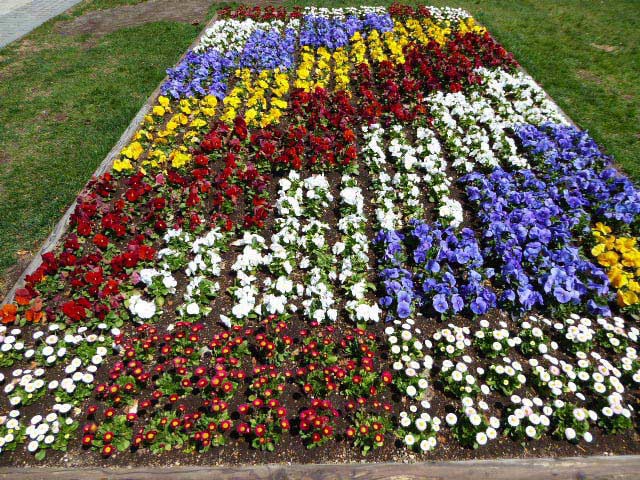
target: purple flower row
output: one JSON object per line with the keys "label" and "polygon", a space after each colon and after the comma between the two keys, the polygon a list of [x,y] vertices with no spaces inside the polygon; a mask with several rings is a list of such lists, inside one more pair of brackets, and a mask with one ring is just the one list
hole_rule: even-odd
{"label": "purple flower row", "polygon": [[293,28],[287,28],[282,36],[277,29],[269,30],[259,29],[252,33],[248,39],[245,45],[240,58],[240,67],[247,68],[257,72],[269,69],[279,68],[282,70],[287,70],[293,66],[296,43],[297,33]]}
{"label": "purple flower row", "polygon": [[576,210],[581,209],[590,214],[592,222],[599,221],[633,224],[637,222],[640,215],[640,193],[631,180],[612,167],[609,158],[602,154],[596,143],[587,133],[570,126],[547,123],[539,127],[528,125],[520,126],[516,132],[522,144],[533,156],[533,164],[545,177],[554,177],[554,184],[561,190],[565,200],[569,207]]}
{"label": "purple flower row", "polygon": [[418,308],[423,308],[427,311],[447,316],[464,312],[481,315],[496,305],[496,297],[492,290],[486,286],[487,280],[493,276],[493,270],[484,268],[482,255],[472,229],[463,229],[458,233],[451,227],[443,228],[438,224],[430,225],[421,221],[412,220],[410,230],[405,236],[401,232],[381,230],[374,241],[381,250],[382,269],[380,275],[384,288],[384,294],[380,300],[380,305],[388,310],[391,317],[407,318]]}
{"label": "purple flower row", "polygon": [[640,192],[629,179],[610,166],[609,160],[587,134],[573,127],[546,123],[539,127],[524,125],[515,129],[520,143],[529,154],[532,168],[513,172],[498,168],[489,174],[471,173],[460,180],[483,228],[478,242],[470,229],[458,231],[414,220],[408,232],[380,231],[374,242],[380,248],[380,278],[384,291],[380,303],[392,317],[407,318],[419,308],[445,315],[464,313],[481,314],[496,306],[522,312],[537,309],[581,310],[585,305],[592,313],[609,315],[609,280],[602,268],[587,260],[581,249],[580,239],[589,235],[591,226],[597,221],[618,222],[627,226],[636,236],[640,212]]}
{"label": "purple flower row", "polygon": [[394,25],[390,14],[379,14],[369,13],[362,19],[355,16],[348,16],[345,18],[328,18],[320,16],[308,15],[304,17],[303,27],[300,34],[300,44],[303,46],[309,46],[317,48],[324,47],[330,50],[334,50],[338,48],[347,46],[351,38],[356,32],[360,32],[365,37],[367,32],[375,29],[381,33],[392,30]]}
{"label": "purple flower row", "polygon": [[190,51],[176,67],[167,70],[167,79],[161,88],[162,94],[176,98],[212,95],[222,100],[226,96],[228,78],[237,63],[238,57],[237,53],[231,52],[224,54],[215,49],[210,49],[203,52]]}
{"label": "purple flower row", "polygon": [[539,178],[530,169],[512,173],[499,168],[490,174],[472,173],[462,178],[469,200],[475,205],[480,223],[486,226],[482,234],[482,256],[495,267],[497,273],[493,285],[501,289],[500,304],[521,311],[570,304],[578,306],[586,303],[590,310],[596,313],[608,313],[608,308],[603,298],[608,294],[608,279],[602,269],[582,257],[578,246],[574,244],[574,233],[579,232],[583,233],[588,222],[582,210],[570,209],[563,198],[563,191],[551,181],[547,182]]}

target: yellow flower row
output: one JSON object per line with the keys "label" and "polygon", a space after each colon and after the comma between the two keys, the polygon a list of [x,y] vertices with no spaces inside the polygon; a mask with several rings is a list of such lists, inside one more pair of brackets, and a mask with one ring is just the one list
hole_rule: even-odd
{"label": "yellow flower row", "polygon": [[[381,34],[375,30],[369,33],[366,41],[367,49],[372,59],[377,62],[390,61],[396,64],[404,64],[403,48],[411,42],[426,45],[432,40],[443,46],[456,32],[464,33],[471,32],[483,34],[487,29],[475,23],[474,19],[470,17],[460,21],[456,27],[452,28],[448,22],[436,23],[430,19],[420,20],[414,18],[408,19],[404,23],[398,20],[394,20],[394,28],[390,31]],[[352,44],[357,45],[364,41],[359,35],[352,39]]]}
{"label": "yellow flower row", "polygon": [[223,99],[224,109],[221,117],[222,121],[231,124],[239,114],[243,114],[245,121],[249,127],[256,126],[263,128],[279,121],[284,112],[287,108],[288,104],[285,98],[289,91],[289,74],[278,69],[272,70],[265,70],[256,75],[248,69],[238,69],[235,73],[236,83],[227,96]]}
{"label": "yellow flower row", "polygon": [[[192,98],[184,99],[172,103],[167,97],[159,96],[157,105],[153,107],[151,113],[146,115],[132,142],[120,152],[120,156],[114,162],[113,169],[117,172],[133,170],[135,164],[142,156],[141,167],[149,166],[154,168],[163,167],[169,160],[174,168],[178,168],[190,161],[189,146],[198,144],[201,140],[200,136],[206,132],[211,119],[216,115],[217,99],[210,95],[200,99]],[[181,143],[180,147],[176,147],[177,143]]]}
{"label": "yellow flower row", "polygon": [[607,274],[613,287],[617,289],[617,301],[622,308],[640,303],[640,251],[636,246],[637,239],[633,237],[611,235],[612,229],[599,221],[593,230],[593,234],[597,244],[591,249],[591,253],[597,260],[600,265],[606,268]]}
{"label": "yellow flower row", "polygon": [[[447,23],[440,25],[428,19],[421,21],[417,19],[408,19],[405,23],[395,20],[393,30],[382,34],[376,30],[369,32],[366,39],[358,31],[353,35],[348,48],[339,48],[332,52],[324,47],[314,49],[308,46],[301,47],[300,56],[300,62],[296,70],[293,85],[306,91],[310,92],[318,88],[328,88],[332,85],[335,90],[349,90],[350,74],[353,66],[363,63],[369,63],[369,56],[376,62],[389,60],[396,64],[403,64],[405,60],[403,53],[404,47],[412,41],[424,45],[433,40],[442,45],[450,39],[454,31]],[[482,33],[485,29],[475,24],[474,19],[470,18],[460,22],[455,31],[466,32],[472,31]]]}
{"label": "yellow flower row", "polygon": [[352,66],[356,62],[350,56],[352,49],[339,48],[332,52],[325,47],[321,47],[316,50],[308,46],[302,46],[300,54],[300,62],[295,74],[294,87],[302,89],[308,92],[315,91],[316,88],[329,88],[333,78],[335,90],[348,90],[350,78],[350,73]]}
{"label": "yellow flower row", "polygon": [[[432,40],[444,45],[454,31],[483,33],[486,29],[477,25],[471,17],[460,22],[455,30],[446,23],[440,25],[430,20],[409,19],[405,22],[395,21],[393,30],[382,34],[375,30],[369,33],[365,41],[358,31],[353,37],[348,48],[339,48],[332,52],[322,46],[316,50],[306,46],[301,49],[300,62],[294,74],[293,85],[311,92],[317,87],[348,91],[351,71],[354,66],[368,62],[370,58],[377,62],[389,60],[397,64],[404,64],[403,48],[410,42],[425,44]],[[130,145],[123,149],[112,167],[117,172],[133,170],[135,161],[141,166],[162,167],[169,161],[173,167],[179,168],[190,161],[189,147],[197,144],[217,113],[218,100],[211,95],[200,99],[190,98],[172,102],[167,97],[159,96],[157,104],[145,118]],[[288,107],[286,99],[290,83],[289,74],[278,70],[266,70],[257,75],[248,69],[240,69],[235,72],[235,84],[224,101],[220,119],[231,124],[238,114],[242,114],[249,127],[265,127],[279,121]]]}

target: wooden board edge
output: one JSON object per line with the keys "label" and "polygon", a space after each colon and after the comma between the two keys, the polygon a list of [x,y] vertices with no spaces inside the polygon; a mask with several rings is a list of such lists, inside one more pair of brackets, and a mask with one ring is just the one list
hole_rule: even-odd
{"label": "wooden board edge", "polygon": [[476,460],[464,461],[407,463],[333,464],[303,464],[281,465],[276,464],[249,466],[221,467],[189,466],[158,468],[50,468],[34,467],[20,468],[8,467],[0,468],[0,479],[13,480],[58,480],[62,479],[89,480],[99,479],[130,480],[203,480],[207,479],[220,480],[292,480],[296,479],[319,480],[335,480],[348,478],[372,480],[465,479],[486,478],[493,480],[540,480],[564,478],[579,479],[612,479],[623,480],[640,478],[640,455],[606,456],[550,458]]}

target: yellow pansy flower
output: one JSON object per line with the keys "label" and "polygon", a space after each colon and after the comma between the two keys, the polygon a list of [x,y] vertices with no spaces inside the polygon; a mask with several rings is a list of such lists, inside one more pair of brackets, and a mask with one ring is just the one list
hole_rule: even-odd
{"label": "yellow pansy flower", "polygon": [[634,292],[629,290],[623,291],[619,290],[617,295],[618,305],[622,307],[626,306],[635,305],[638,301],[638,295]]}
{"label": "yellow pansy flower", "polygon": [[619,268],[614,268],[609,272],[608,276],[611,283],[617,290],[627,285],[629,280],[626,274]]}
{"label": "yellow pansy flower", "polygon": [[207,122],[201,119],[194,119],[190,124],[189,126],[195,128],[199,128],[207,125]]}
{"label": "yellow pansy flower", "polygon": [[114,161],[113,168],[116,172],[120,172],[124,170],[129,170],[133,169],[133,166],[128,158],[123,158],[125,159],[117,159]]}
{"label": "yellow pansy flower", "polygon": [[595,225],[594,232],[598,232],[602,234],[607,235],[611,233],[612,229],[608,226],[604,224],[601,222],[597,222]]}
{"label": "yellow pansy flower", "polygon": [[144,149],[141,144],[137,140],[121,151],[121,154],[133,160],[137,160],[144,151]]}
{"label": "yellow pansy flower", "polygon": [[604,244],[600,243],[596,244],[591,250],[591,254],[595,257],[597,257],[601,254],[605,252],[606,248]]}
{"label": "yellow pansy flower", "polygon": [[179,152],[181,151],[174,150],[170,155],[171,163],[174,168],[179,168],[187,164],[191,159],[191,155],[187,153]]}
{"label": "yellow pansy flower", "polygon": [[610,267],[618,263],[619,258],[618,254],[612,251],[608,251],[597,256],[599,264],[603,266]]}

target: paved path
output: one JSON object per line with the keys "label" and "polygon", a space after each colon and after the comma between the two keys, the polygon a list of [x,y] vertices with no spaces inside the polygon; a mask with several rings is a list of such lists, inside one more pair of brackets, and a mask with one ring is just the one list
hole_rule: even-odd
{"label": "paved path", "polygon": [[81,0],[0,0],[0,48],[20,38],[51,18],[60,14],[80,1]]}

